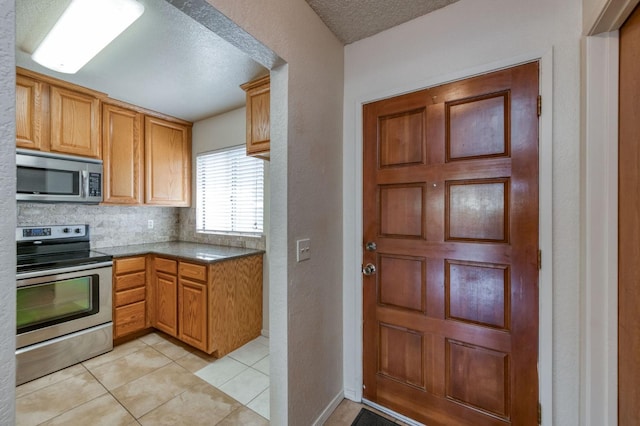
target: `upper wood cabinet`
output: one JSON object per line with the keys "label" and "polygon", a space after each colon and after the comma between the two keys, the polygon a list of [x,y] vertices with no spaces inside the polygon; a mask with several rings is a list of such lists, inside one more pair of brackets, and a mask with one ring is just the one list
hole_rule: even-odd
{"label": "upper wood cabinet", "polygon": [[44,95],[45,84],[33,78],[21,75],[16,75],[16,144],[18,147],[38,150],[42,149],[44,143],[47,138],[45,131],[48,127],[48,117],[45,113],[46,106],[45,101],[49,100]]}
{"label": "upper wood cabinet", "polygon": [[16,84],[16,146],[23,148],[103,159],[103,204],[133,205],[148,204],[162,206],[189,207],[191,199],[191,123],[109,98],[104,94],[17,67]]}
{"label": "upper wood cabinet", "polygon": [[141,204],[143,200],[143,182],[142,178],[144,163],[143,156],[144,152],[143,148],[142,131],[143,115],[139,112],[107,103],[103,104],[102,123],[104,190],[104,203],[111,204]]}
{"label": "upper wood cabinet", "polygon": [[189,206],[191,195],[191,126],[186,125],[146,115],[144,136],[145,144],[145,203],[157,205]]}
{"label": "upper wood cabinet", "polygon": [[246,93],[246,147],[247,155],[255,156],[267,159],[269,158],[270,144],[270,78],[268,75],[259,79],[244,84],[240,86]]}
{"label": "upper wood cabinet", "polygon": [[110,99],[103,104],[102,123],[103,154],[104,166],[104,203],[127,205],[149,204],[167,206],[186,206],[190,205],[191,160],[191,123],[177,119],[163,118],[151,114],[157,114],[132,105]]}
{"label": "upper wood cabinet", "polygon": [[96,158],[101,158],[101,117],[100,112],[101,100],[107,95],[98,92],[17,67],[16,84],[16,146],[24,148]]}
{"label": "upper wood cabinet", "polygon": [[51,86],[50,95],[51,121],[51,151],[56,152],[89,157],[101,158],[100,142],[100,101],[93,96],[61,87]]}

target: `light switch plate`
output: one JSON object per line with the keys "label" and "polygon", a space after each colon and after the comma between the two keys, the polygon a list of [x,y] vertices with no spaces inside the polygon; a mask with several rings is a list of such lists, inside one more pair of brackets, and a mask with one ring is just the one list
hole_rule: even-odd
{"label": "light switch plate", "polygon": [[310,259],[310,239],[306,238],[308,239],[303,239],[297,240],[297,262],[299,262]]}

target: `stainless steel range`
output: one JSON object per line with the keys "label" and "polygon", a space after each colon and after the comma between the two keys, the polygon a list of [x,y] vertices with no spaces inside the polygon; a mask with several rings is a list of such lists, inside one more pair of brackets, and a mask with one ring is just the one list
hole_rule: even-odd
{"label": "stainless steel range", "polygon": [[18,385],[109,351],[113,348],[112,333],[112,256],[90,250],[89,225],[57,225],[55,226],[18,227],[16,231],[17,251],[17,325],[16,354],[17,366],[16,381]]}

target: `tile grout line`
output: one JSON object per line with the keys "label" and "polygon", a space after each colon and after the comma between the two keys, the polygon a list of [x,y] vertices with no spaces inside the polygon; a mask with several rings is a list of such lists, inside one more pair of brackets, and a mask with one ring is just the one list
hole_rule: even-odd
{"label": "tile grout line", "polygon": [[[87,369],[82,363],[80,363],[87,373],[89,373],[93,378],[105,391],[105,393],[98,395],[93,398],[83,402],[80,404],[72,407],[42,422],[38,423],[40,425],[46,423],[55,419],[65,414],[70,411],[101,397],[105,395],[110,393],[108,389],[94,376],[92,372]],[[54,383],[41,389],[49,388],[47,387],[55,385],[61,384],[60,383],[84,373],[84,372],[73,375],[69,378],[62,381]]]}
{"label": "tile grout line", "polygon": [[[137,422],[139,423],[137,418],[112,392],[112,390],[109,390],[88,368],[83,366],[84,368],[88,370],[91,375],[97,380],[100,385],[104,387],[111,397]],[[151,345],[147,344],[146,342],[142,341],[148,348],[151,348],[157,352],[164,357],[170,360],[170,362],[147,373],[135,379],[131,380],[132,382],[153,373],[154,372],[175,362],[175,361],[171,359],[156,349]],[[113,362],[121,359],[125,357],[136,353],[147,348],[141,348],[131,353],[121,357],[120,357],[108,362]],[[124,386],[130,382],[128,382],[114,388],[114,391],[122,386]],[[107,363],[97,366],[99,367],[102,365],[106,365]]]}
{"label": "tile grout line", "polygon": [[137,419],[121,402],[111,391],[111,390],[107,389],[105,385],[96,377],[93,374],[89,369],[85,367],[98,383],[104,387],[107,392],[116,402],[119,405],[137,422]]}
{"label": "tile grout line", "polygon": [[[261,357],[253,363],[248,364],[231,356],[227,355],[230,359],[245,367],[240,372],[217,386],[198,376],[196,373],[206,367],[193,371],[179,364],[177,361],[195,353],[190,351],[185,354],[174,359],[156,348],[155,345],[165,342],[177,345],[169,339],[165,339],[160,336],[161,340],[155,341],[154,344],[150,344],[139,338],[137,340],[145,345],[131,352],[95,366],[94,369],[122,359],[146,349],[151,348],[160,355],[168,359],[168,363],[128,382],[120,385],[111,390],[97,378],[93,371],[82,362],[78,363],[81,367],[81,371],[67,378],[31,391],[24,394],[19,397],[20,399],[40,390],[48,388],[54,385],[58,385],[63,382],[86,372],[98,383],[105,392],[95,397],[80,404],[70,408],[44,421],[47,422],[64,415],[68,412],[91,402],[108,394],[134,420],[136,424],[141,424],[139,420],[152,411],[164,405],[188,391],[196,385],[188,387],[153,409],[145,413],[138,418],[117,398],[113,392],[123,386],[136,380],[138,380],[172,364],[177,367],[185,371],[238,403],[239,407],[228,414],[220,420],[220,423],[237,411],[243,408],[248,410],[268,421],[270,420],[248,406],[270,388],[270,384],[253,398],[245,404],[243,404],[232,396],[223,391],[220,387],[236,378],[241,374],[250,369],[254,372],[266,376],[270,381],[270,375],[253,367],[258,363],[262,361],[270,356],[269,345],[261,342],[255,342],[263,347],[267,347],[267,354]],[[208,366],[223,358],[218,358],[211,361],[206,360]]]}

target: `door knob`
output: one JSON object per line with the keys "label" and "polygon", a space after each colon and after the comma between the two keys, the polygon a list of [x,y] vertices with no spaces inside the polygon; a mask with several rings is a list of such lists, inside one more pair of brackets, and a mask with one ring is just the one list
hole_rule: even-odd
{"label": "door knob", "polygon": [[376,272],[376,266],[370,263],[368,264],[362,268],[362,273],[367,276],[370,276],[375,274]]}

